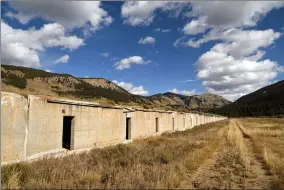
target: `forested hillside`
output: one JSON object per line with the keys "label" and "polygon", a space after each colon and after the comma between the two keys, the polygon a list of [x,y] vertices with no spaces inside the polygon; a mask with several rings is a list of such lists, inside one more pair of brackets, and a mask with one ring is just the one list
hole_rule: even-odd
{"label": "forested hillside", "polygon": [[219,108],[211,110],[212,112],[232,117],[253,116],[276,116],[284,114],[284,80],[278,82],[260,89],[254,92],[244,96],[240,98],[236,101],[226,106]]}

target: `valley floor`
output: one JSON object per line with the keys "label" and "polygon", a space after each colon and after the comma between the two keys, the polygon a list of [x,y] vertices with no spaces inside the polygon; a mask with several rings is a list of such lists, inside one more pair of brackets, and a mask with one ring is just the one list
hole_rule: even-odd
{"label": "valley floor", "polygon": [[132,144],[119,145],[102,149],[95,149],[87,153],[60,158],[44,159],[30,163],[21,163],[3,166],[1,172],[2,176],[1,180],[2,188],[78,188],[82,189],[91,188],[109,188],[113,189],[124,188],[138,189],[147,188],[214,188],[229,189],[246,188],[255,189],[284,188],[284,118],[245,118],[243,119],[231,119],[203,125],[183,132],[165,133],[161,136],[151,137],[146,139],[136,140]]}

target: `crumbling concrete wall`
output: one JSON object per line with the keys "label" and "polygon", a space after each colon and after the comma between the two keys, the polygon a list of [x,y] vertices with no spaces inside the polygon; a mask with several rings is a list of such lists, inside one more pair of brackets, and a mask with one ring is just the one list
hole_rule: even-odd
{"label": "crumbling concrete wall", "polygon": [[[168,112],[162,113],[163,112],[145,111],[141,111],[137,110],[139,111],[125,113],[127,117],[131,118],[131,137],[132,139],[139,138],[146,136],[152,135],[158,132],[162,132],[172,130],[173,126],[172,121],[172,117],[173,117],[171,112],[166,113]],[[156,125],[156,118],[158,118],[158,130],[157,132]]]}
{"label": "crumbling concrete wall", "polygon": [[185,122],[184,124],[185,120],[185,116],[184,116],[185,114],[177,112],[175,114],[175,130],[176,130],[180,131],[185,129]]}
{"label": "crumbling concrete wall", "polygon": [[191,118],[189,113],[185,113],[184,115],[185,119],[185,129],[190,129],[191,127]]}
{"label": "crumbling concrete wall", "polygon": [[123,116],[123,109],[112,109],[97,107],[74,105],[48,102],[46,98],[33,96],[29,96],[30,111],[29,112],[29,130],[27,154],[28,156],[39,152],[47,151],[53,149],[58,149],[62,148],[63,120],[63,116],[74,116],[74,134],[73,138],[74,145],[74,149],[87,148],[97,146],[102,146],[123,141],[125,137],[124,128],[123,127],[125,123]]}
{"label": "crumbling concrete wall", "polygon": [[13,93],[5,92],[1,92],[1,161],[4,162],[11,160],[21,159],[26,156],[25,150],[26,152],[26,144],[27,126],[28,102],[26,98],[22,96]]}
{"label": "crumbling concrete wall", "polygon": [[[31,95],[27,98],[13,93],[2,92],[1,103],[1,128],[2,132],[1,137],[1,158],[3,162],[24,158],[37,153],[58,149],[62,149],[63,121],[64,116],[73,116],[72,124],[73,134],[72,149],[76,149],[108,146],[126,141],[126,118],[130,116],[131,122],[130,137],[133,139],[149,136],[167,131],[192,129],[195,126],[225,119],[226,117],[200,113],[184,113],[167,111],[149,110],[128,109],[121,107],[107,107],[92,103],[79,101],[57,99],[52,99],[41,96],[35,96]],[[156,129],[156,117],[158,120],[158,132]]]}

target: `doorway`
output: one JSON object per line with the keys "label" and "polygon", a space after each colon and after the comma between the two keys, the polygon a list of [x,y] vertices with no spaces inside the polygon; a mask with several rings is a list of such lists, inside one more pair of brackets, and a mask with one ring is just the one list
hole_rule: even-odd
{"label": "doorway", "polygon": [[159,132],[159,118],[156,118],[155,122],[156,128],[156,132]]}
{"label": "doorway", "polygon": [[126,140],[130,140],[131,138],[131,118],[127,117],[126,120]]}
{"label": "doorway", "polygon": [[72,150],[73,148],[73,144],[74,128],[73,123],[74,125],[74,117],[72,116],[64,116],[63,119],[63,127],[62,144],[62,148],[69,149],[67,150]]}

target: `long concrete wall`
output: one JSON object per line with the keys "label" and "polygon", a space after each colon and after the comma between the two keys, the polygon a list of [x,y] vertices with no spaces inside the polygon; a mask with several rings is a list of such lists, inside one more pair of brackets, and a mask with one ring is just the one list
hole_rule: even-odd
{"label": "long concrete wall", "polygon": [[63,123],[64,118],[68,116],[72,117],[72,127],[70,149],[81,149],[95,147],[101,147],[114,144],[121,143],[127,140],[126,136],[127,132],[127,118],[130,118],[130,129],[128,129],[128,139],[134,139],[141,138],[161,133],[167,131],[184,130],[193,128],[195,126],[219,120],[226,119],[225,117],[198,113],[182,113],[171,111],[148,110],[120,107],[110,107],[88,102],[58,99],[40,96],[29,95],[28,98],[12,93],[1,92],[1,145],[1,160],[4,162],[20,159],[42,152],[53,150],[62,149]]}

